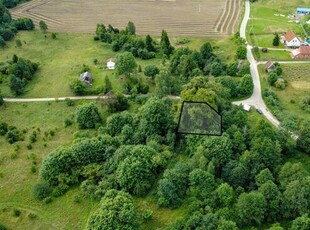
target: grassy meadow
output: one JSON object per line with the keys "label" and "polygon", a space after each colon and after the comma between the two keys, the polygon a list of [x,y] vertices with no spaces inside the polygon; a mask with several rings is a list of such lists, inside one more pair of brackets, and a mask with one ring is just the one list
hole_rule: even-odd
{"label": "grassy meadow", "polygon": [[[87,200],[83,200],[80,204],[74,203],[73,199],[75,195],[79,194],[78,189],[73,189],[69,191],[63,196],[56,199],[50,204],[45,204],[41,201],[36,200],[32,194],[32,189],[33,185],[39,182],[39,171],[42,160],[53,150],[61,145],[66,145],[72,142],[75,136],[82,133],[76,133],[77,128],[75,124],[64,129],[64,118],[71,118],[74,114],[75,106],[69,107],[63,102],[40,102],[38,103],[8,103],[0,108],[0,120],[16,127],[20,130],[24,132],[24,141],[17,142],[11,145],[7,143],[6,138],[0,135],[0,222],[5,224],[9,229],[82,229],[86,222],[89,213],[97,203]],[[35,129],[37,133],[37,141],[33,144],[30,150],[26,147],[29,143],[29,136]],[[13,212],[14,208],[20,210],[22,214],[18,217],[14,217]],[[45,132],[50,132],[50,130],[54,130],[55,136],[49,135],[45,136]],[[36,172],[32,172],[32,165],[36,164]],[[28,213],[34,213],[36,218],[30,218]],[[105,111],[101,111],[103,115]]]}
{"label": "grassy meadow", "polygon": [[[310,2],[309,0],[294,0],[290,1],[280,0],[261,0],[251,4],[251,12],[250,19],[247,26],[247,36],[251,44],[256,46],[263,47],[273,47],[272,42],[274,37],[274,33],[278,33],[281,34],[291,30],[303,38],[306,37],[301,26],[295,22],[296,19],[287,16],[291,15],[296,12],[296,7],[304,7],[309,6]],[[277,48],[281,48],[284,46],[282,44]]]}

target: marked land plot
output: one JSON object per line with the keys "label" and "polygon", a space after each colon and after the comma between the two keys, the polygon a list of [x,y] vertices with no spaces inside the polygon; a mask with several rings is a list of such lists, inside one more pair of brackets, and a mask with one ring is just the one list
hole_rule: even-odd
{"label": "marked land plot", "polygon": [[137,33],[143,35],[147,34],[156,35],[160,35],[162,29],[167,30],[170,36],[185,37],[217,37],[229,35],[237,31],[237,25],[241,10],[241,0],[116,0],[112,1],[108,0],[90,0],[86,1],[76,0],[34,0],[16,7],[10,11],[14,18],[23,17],[31,17],[37,26],[40,20],[45,21],[50,31],[63,32],[94,33],[97,23],[110,24],[120,28],[124,28],[128,21],[133,21],[137,29]]}

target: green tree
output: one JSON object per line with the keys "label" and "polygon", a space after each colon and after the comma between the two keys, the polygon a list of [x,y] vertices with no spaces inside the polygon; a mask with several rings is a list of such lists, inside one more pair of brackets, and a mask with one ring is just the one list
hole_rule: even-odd
{"label": "green tree", "polygon": [[292,222],[292,225],[290,229],[293,230],[306,230],[310,229],[310,219],[306,213],[305,215],[298,217]]}
{"label": "green tree", "polygon": [[266,216],[267,221],[273,221],[277,220],[279,215],[281,211],[282,195],[278,188],[278,187],[275,183],[270,180],[260,186],[258,190],[260,192],[263,194],[266,200],[266,213],[269,213]]}
{"label": "green tree", "polygon": [[90,216],[87,223],[87,230],[102,230],[104,229],[109,230],[119,229],[134,230],[139,229],[138,216],[137,210],[135,208],[134,203],[132,197],[128,194],[124,192],[115,190],[108,190],[102,199],[100,203],[100,207],[94,212]]}
{"label": "green tree", "polygon": [[216,190],[217,195],[221,203],[224,207],[229,207],[232,203],[234,199],[234,191],[232,187],[228,184],[226,183],[222,183]]}
{"label": "green tree", "polygon": [[9,84],[11,91],[14,95],[20,95],[24,93],[24,88],[25,84],[24,81],[23,81],[19,78],[14,75],[11,75],[9,79]]}
{"label": "green tree", "polygon": [[170,43],[170,42],[167,32],[164,30],[162,30],[160,45],[160,47],[162,54],[163,54],[169,57],[172,53],[174,49],[174,48]]}
{"label": "green tree", "polygon": [[191,194],[198,198],[199,199],[203,199],[207,196],[214,190],[216,182],[215,184],[214,174],[213,176],[211,173],[210,173],[201,169],[194,169],[189,175],[189,182]]}
{"label": "green tree", "polygon": [[219,223],[219,225],[217,229],[220,230],[238,230],[238,228],[235,222],[230,220],[221,219]]}
{"label": "green tree", "polygon": [[127,25],[126,30],[128,33],[128,34],[133,35],[137,34],[136,33],[136,28],[133,22],[129,21]]}
{"label": "green tree", "polygon": [[140,146],[138,145],[133,148],[131,152],[118,166],[116,173],[116,179],[121,188],[130,193],[136,195],[143,195],[147,193],[151,187],[154,181],[155,177],[155,168],[153,163],[153,159],[156,155],[156,151],[150,147],[146,146]]}
{"label": "green tree", "polygon": [[107,93],[111,91],[112,89],[112,84],[107,74],[104,79],[104,93]]}
{"label": "green tree", "polygon": [[115,66],[116,74],[118,75],[122,75],[123,73],[126,77],[130,77],[130,74],[136,69],[137,65],[137,64],[133,55],[129,52],[125,52],[116,55],[116,68]]}
{"label": "green tree", "polygon": [[157,191],[157,197],[158,197],[157,201],[158,205],[166,207],[170,207],[172,208],[176,207],[180,205],[181,199],[185,196],[189,181],[188,177],[190,170],[189,165],[184,163],[178,162],[175,166],[174,168],[166,170],[161,180],[159,180]]}
{"label": "green tree", "polygon": [[89,103],[77,107],[75,115],[76,115],[76,120],[80,129],[88,129],[95,128],[96,124],[101,122],[101,118],[97,107],[94,103]]}
{"label": "green tree", "polygon": [[214,56],[213,51],[213,50],[212,46],[210,42],[207,42],[203,44],[200,49],[200,53],[201,53],[203,58],[208,60],[209,59]]}
{"label": "green tree", "polygon": [[259,225],[263,222],[265,210],[266,210],[266,202],[265,198],[263,194],[259,192],[252,192],[248,193],[242,193],[239,197],[236,205],[239,219],[240,218],[240,223],[247,225],[253,225],[251,224]]}
{"label": "green tree", "polygon": [[140,121],[138,129],[139,134],[144,140],[148,137],[157,136],[165,137],[168,133],[174,129],[175,125],[171,111],[170,104],[164,99],[160,99],[156,97],[151,97],[140,109],[138,115]]}
{"label": "green tree", "polygon": [[[0,105],[1,107],[4,103],[4,100],[2,94],[1,93],[1,89],[0,91]],[[0,123],[0,136],[1,134],[1,124],[3,123]]]}
{"label": "green tree", "polygon": [[150,66],[146,66],[144,70],[144,74],[152,79],[154,79],[157,74],[159,74],[159,68],[157,66],[153,65],[148,65]]}
{"label": "green tree", "polygon": [[238,72],[238,64],[235,62],[231,63],[227,66],[227,74],[230,76],[237,76]]}
{"label": "green tree", "polygon": [[239,83],[238,88],[238,96],[240,97],[249,96],[253,93],[253,89],[254,87],[252,78],[250,74],[245,74]]}
{"label": "green tree", "polygon": [[159,74],[155,79],[155,86],[156,84],[155,92],[157,96],[161,98],[167,95],[176,94],[179,92],[180,87],[180,83],[176,77],[172,76],[172,75],[168,69],[167,66],[163,66],[160,68],[160,72]]}
{"label": "green tree", "polygon": [[71,91],[76,95],[85,95],[86,93],[86,87],[84,83],[79,80],[75,80],[70,86]]}
{"label": "green tree", "polygon": [[41,32],[46,33],[48,29],[48,27],[45,22],[41,20],[39,23],[39,27],[41,31]]}
{"label": "green tree", "polygon": [[223,72],[223,66],[222,64],[218,62],[215,62],[211,64],[211,68],[210,73],[212,76],[216,77],[220,76]]}
{"label": "green tree", "polygon": [[246,59],[247,52],[247,48],[246,47],[242,45],[243,46],[239,46],[237,49],[236,54],[236,58],[239,59]]}
{"label": "green tree", "polygon": [[287,185],[285,190],[283,194],[283,205],[284,215],[287,217],[292,217],[294,218],[301,215],[306,214],[309,212],[310,208],[310,176],[308,176],[300,180],[295,180],[291,182]]}
{"label": "green tree", "polygon": [[106,126],[106,130],[109,135],[114,136],[118,135],[121,133],[122,129],[125,125],[132,125],[133,123],[133,115],[125,111],[126,112],[117,113],[112,115],[107,118]]}
{"label": "green tree", "polygon": [[6,46],[6,45],[5,41],[1,35],[0,36],[0,47],[2,48]]}
{"label": "green tree", "polygon": [[270,181],[274,182],[274,178],[272,174],[268,168],[264,169],[260,172],[260,173],[255,176],[255,181],[257,186],[259,187],[265,183],[269,181]]}
{"label": "green tree", "polygon": [[277,73],[273,71],[273,72],[270,73],[268,77],[268,82],[272,87],[276,81],[277,81],[278,77]]}
{"label": "green tree", "polygon": [[273,46],[279,46],[280,42],[280,38],[278,34],[279,33],[275,33],[274,39],[273,40],[273,44],[272,42]]}
{"label": "green tree", "polygon": [[152,39],[150,35],[147,35],[145,39],[145,47],[147,50],[147,51],[151,52],[155,52],[156,50],[153,39]]}
{"label": "green tree", "polygon": [[309,129],[310,123],[309,121],[307,122],[303,122],[303,123],[299,132],[299,136],[297,140],[297,148],[298,148],[304,152],[308,154],[310,154],[310,133]]}

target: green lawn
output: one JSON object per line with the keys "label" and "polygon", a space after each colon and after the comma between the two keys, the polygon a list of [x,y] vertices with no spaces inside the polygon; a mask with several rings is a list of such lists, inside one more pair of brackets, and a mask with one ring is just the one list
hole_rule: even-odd
{"label": "green lawn", "polygon": [[281,34],[291,30],[297,34],[304,38],[305,35],[300,24],[296,24],[294,18],[289,18],[288,16],[296,11],[296,8],[300,6],[305,6],[309,5],[310,1],[308,0],[300,0],[302,1],[294,0],[290,1],[280,0],[261,0],[251,4],[251,12],[250,19],[247,26],[247,35],[251,44],[256,46],[265,47],[272,47],[272,41],[275,33]]}
{"label": "green lawn", "polygon": [[268,50],[268,52],[264,53],[260,51],[260,59],[259,57],[258,61],[269,61],[267,60],[283,61],[287,60],[291,61],[292,59],[290,55],[290,52],[281,50]]}
{"label": "green lawn", "polygon": [[[10,60],[14,54],[32,61],[39,63],[40,67],[33,80],[26,86],[26,93],[21,97],[57,97],[72,96],[73,94],[70,90],[69,86],[74,80],[79,78],[79,74],[84,64],[88,65],[93,76],[93,87],[103,86],[104,82],[104,76],[108,75],[112,83],[114,91],[122,91],[122,84],[123,80],[115,76],[114,71],[103,70],[108,59],[117,55],[112,51],[109,46],[101,42],[97,42],[93,41],[93,35],[85,34],[73,34],[61,33],[57,34],[57,39],[52,39],[49,33],[46,38],[40,31],[32,31],[30,32],[19,32],[15,39],[20,39],[24,45],[20,48],[15,47],[15,41],[8,42],[8,48],[1,49],[0,56],[0,62],[4,62]],[[137,58],[137,62],[142,68],[151,64],[158,64],[161,59],[155,59],[144,61]],[[5,96],[12,96],[9,89],[7,82],[0,85],[1,92]],[[93,62],[94,58],[98,60],[97,66]],[[155,88],[151,84],[151,89]]]}

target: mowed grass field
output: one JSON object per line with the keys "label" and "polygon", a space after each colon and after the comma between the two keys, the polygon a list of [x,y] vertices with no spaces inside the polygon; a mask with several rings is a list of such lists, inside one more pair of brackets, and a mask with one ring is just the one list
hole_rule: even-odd
{"label": "mowed grass field", "polygon": [[261,79],[262,87],[263,89],[268,88],[272,88],[273,90],[279,98],[281,103],[283,107],[283,111],[288,112],[299,120],[309,119],[310,114],[299,107],[303,99],[310,96],[310,64],[280,64],[283,70],[283,74],[281,77],[287,81],[288,83],[286,88],[282,90],[281,89],[277,89],[268,85],[267,77],[268,77],[264,70],[264,65],[260,65],[259,69],[262,77]]}
{"label": "mowed grass field", "polygon": [[56,0],[52,1],[46,0],[33,0],[11,10],[13,17],[27,17],[32,18],[37,24],[41,19],[46,22],[51,31],[66,32],[93,33],[98,23],[110,24],[114,26],[123,28],[127,25],[128,21],[132,21],[136,24],[138,34],[160,35],[162,29],[164,29],[173,36],[180,37],[213,37],[226,36],[235,32],[239,29],[237,27],[241,10],[242,0],[220,0],[216,1],[212,0],[158,0],[154,1],[134,0],[117,0],[113,1],[105,0],[90,0],[86,1],[78,0],[73,1],[67,0]]}
{"label": "mowed grass field", "polygon": [[[247,26],[247,35],[250,39],[249,40],[252,45],[263,47],[272,47],[272,42],[274,37],[274,33],[278,33],[281,34],[291,30],[303,38],[305,37],[305,35],[300,24],[296,24],[294,18],[288,18],[288,15],[296,12],[296,7],[308,7],[310,4],[310,0],[294,0],[290,1],[282,0],[261,0],[251,4],[251,12],[250,19]],[[283,45],[280,45],[279,48],[283,47]]]}

